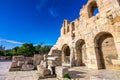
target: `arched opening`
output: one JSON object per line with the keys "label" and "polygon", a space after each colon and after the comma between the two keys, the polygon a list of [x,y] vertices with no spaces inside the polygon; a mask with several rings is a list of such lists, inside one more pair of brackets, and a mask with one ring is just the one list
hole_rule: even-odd
{"label": "arched opening", "polygon": [[112,63],[112,59],[117,59],[118,57],[118,56],[115,45],[113,36],[109,33],[103,32],[101,34],[100,32],[97,36],[96,34],[95,41],[95,49],[97,61],[98,69],[110,69],[114,67]]}
{"label": "arched opening", "polygon": [[66,44],[65,44],[62,49],[62,63],[66,63],[69,64],[70,62],[70,49],[68,45]]}
{"label": "arched opening", "polygon": [[72,27],[72,31],[76,30],[75,29],[75,24],[76,23],[72,22],[72,26],[70,27]]}
{"label": "arched opening", "polygon": [[89,17],[96,16],[97,13],[99,13],[99,11],[96,1],[93,1],[89,4],[88,9],[88,13]]}
{"label": "arched opening", "polygon": [[93,13],[93,16],[96,16],[97,13],[99,13],[99,9],[97,8],[96,8]]}
{"label": "arched opening", "polygon": [[77,41],[76,44],[76,55],[77,59],[76,62],[76,66],[85,66],[86,61],[87,59],[86,48],[85,41],[81,39]]}

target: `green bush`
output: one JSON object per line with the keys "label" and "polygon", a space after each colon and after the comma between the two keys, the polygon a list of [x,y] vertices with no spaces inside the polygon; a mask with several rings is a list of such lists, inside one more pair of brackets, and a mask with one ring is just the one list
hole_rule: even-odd
{"label": "green bush", "polygon": [[68,73],[64,75],[64,79],[65,78],[71,79],[70,75]]}

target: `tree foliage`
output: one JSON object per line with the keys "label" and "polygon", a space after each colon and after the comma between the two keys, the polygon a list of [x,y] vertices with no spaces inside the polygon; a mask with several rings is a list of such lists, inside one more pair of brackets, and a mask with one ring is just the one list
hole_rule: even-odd
{"label": "tree foliage", "polygon": [[3,56],[5,51],[5,47],[2,45],[0,45],[0,55]]}
{"label": "tree foliage", "polygon": [[18,51],[18,54],[23,54],[25,56],[29,56],[33,55],[35,50],[34,51],[34,47],[32,43],[28,44],[29,43],[25,43],[18,49],[17,53]]}
{"label": "tree foliage", "polygon": [[21,47],[19,47],[17,46],[12,49],[9,49],[5,50],[5,47],[1,46],[0,47],[0,55],[4,56],[8,56],[19,55],[29,56],[33,56],[35,54],[47,54],[50,50],[52,46],[50,45],[45,45],[44,47],[42,43],[35,46],[31,43],[24,43],[24,45],[23,43]]}

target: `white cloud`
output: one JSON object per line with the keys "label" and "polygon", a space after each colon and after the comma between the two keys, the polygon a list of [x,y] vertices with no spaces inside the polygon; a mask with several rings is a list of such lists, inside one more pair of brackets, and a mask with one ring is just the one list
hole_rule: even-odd
{"label": "white cloud", "polygon": [[0,39],[1,43],[2,41],[5,42],[6,42],[14,44],[24,44],[21,42],[10,40],[4,39]]}
{"label": "white cloud", "polygon": [[50,15],[54,16],[52,17],[57,17],[59,15],[52,9],[47,10],[49,11]]}

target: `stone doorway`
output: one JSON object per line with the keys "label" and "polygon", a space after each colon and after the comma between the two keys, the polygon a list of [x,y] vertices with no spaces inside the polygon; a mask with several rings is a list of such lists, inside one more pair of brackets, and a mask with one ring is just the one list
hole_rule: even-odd
{"label": "stone doorway", "polygon": [[63,46],[62,51],[62,63],[69,64],[70,64],[70,49],[68,45],[67,44]]}
{"label": "stone doorway", "polygon": [[103,32],[105,33],[101,33],[96,36],[95,41],[95,49],[97,61],[98,69],[113,69],[114,67],[112,61],[112,59],[117,59],[118,57],[118,56],[115,45],[113,36],[111,35],[113,34],[107,33]]}
{"label": "stone doorway", "polygon": [[85,41],[83,40],[78,40],[76,43],[76,55],[77,59],[76,62],[76,66],[85,66],[86,61],[87,57],[86,52],[86,48]]}

